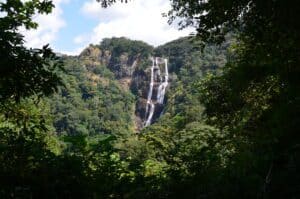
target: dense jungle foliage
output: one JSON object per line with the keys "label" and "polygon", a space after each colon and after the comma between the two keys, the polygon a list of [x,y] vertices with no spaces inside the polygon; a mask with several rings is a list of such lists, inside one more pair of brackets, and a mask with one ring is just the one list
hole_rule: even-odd
{"label": "dense jungle foliage", "polygon": [[[64,83],[64,87],[61,87],[58,93],[47,99],[51,108],[51,114],[53,117],[53,124],[58,135],[83,135],[92,136],[102,134],[125,134],[130,132],[133,125],[132,120],[134,101],[134,96],[129,92],[124,91],[115,79],[113,73],[105,66],[99,64],[94,66],[89,63],[89,60],[71,57],[64,58],[64,66],[65,72],[61,74],[62,79]],[[92,70],[88,70],[87,67],[92,67]]]}
{"label": "dense jungle foliage", "polygon": [[[54,5],[49,0],[37,1],[8,0],[0,3],[0,11],[6,13],[0,17],[0,188],[0,198],[280,198],[300,198],[299,149],[300,98],[299,65],[300,40],[299,7],[295,1],[272,0],[260,1],[243,0],[205,1],[172,0],[172,9],[168,14],[171,22],[179,18],[181,28],[194,25],[198,35],[179,39],[155,48],[143,42],[120,38],[104,39],[101,43],[87,47],[79,56],[56,56],[48,46],[41,49],[29,49],[24,46],[23,36],[17,29],[22,26],[29,30],[37,27],[32,18],[35,12],[50,13]],[[153,124],[139,131],[135,127],[135,108],[138,96],[136,90],[124,83],[128,75],[145,75],[151,54],[169,59],[170,81],[162,116]],[[126,64],[133,67],[135,58],[139,60],[134,73],[124,68]],[[115,1],[99,0],[103,6],[112,5]]]}

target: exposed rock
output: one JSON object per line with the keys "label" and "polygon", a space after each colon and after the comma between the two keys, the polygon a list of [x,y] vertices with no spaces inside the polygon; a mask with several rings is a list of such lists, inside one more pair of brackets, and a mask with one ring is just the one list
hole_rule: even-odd
{"label": "exposed rock", "polygon": [[80,59],[84,61],[87,66],[91,68],[97,66],[102,65],[106,66],[110,63],[111,55],[110,51],[106,50],[102,51],[99,47],[91,45],[85,49],[80,53],[79,58]]}
{"label": "exposed rock", "polygon": [[124,52],[119,57],[115,57],[111,59],[109,64],[108,66],[110,70],[114,73],[116,78],[119,79],[126,77],[132,77],[133,74],[138,64],[139,60],[139,55],[132,57],[129,56],[128,53]]}
{"label": "exposed rock", "polygon": [[99,57],[103,56],[102,55],[102,51],[97,47],[90,45],[90,46],[86,48],[80,53],[79,57],[82,58],[88,58],[90,60],[94,61],[98,61]]}
{"label": "exposed rock", "polygon": [[[112,55],[111,51],[107,50],[102,50],[97,46],[91,45],[83,50],[79,57],[83,62],[85,68],[89,71],[88,75],[93,85],[97,85],[98,83],[105,84],[109,84],[106,80],[93,72],[95,68],[103,67],[107,67],[110,71],[114,73],[115,77],[119,82],[121,88],[127,91],[131,91],[137,97],[134,120],[135,122],[135,128],[138,132],[144,125],[144,121],[147,119],[146,110],[147,102],[147,98],[151,74],[150,68],[145,66],[149,62],[149,67],[151,63],[149,59],[150,55],[146,58],[145,57],[142,59],[139,53],[129,55],[129,52],[122,52],[117,55]],[[157,64],[155,71],[152,100],[155,101],[157,97],[157,92],[159,85],[162,80],[160,73],[161,70]],[[163,105],[159,104],[155,104],[155,108],[153,118],[154,122],[160,115],[163,109]],[[142,67],[141,64],[145,64]]]}

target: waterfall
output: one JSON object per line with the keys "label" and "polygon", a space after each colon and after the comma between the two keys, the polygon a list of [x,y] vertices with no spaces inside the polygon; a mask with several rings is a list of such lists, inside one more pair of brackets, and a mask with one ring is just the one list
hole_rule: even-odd
{"label": "waterfall", "polygon": [[[152,99],[153,92],[154,78],[154,68],[156,64],[157,66],[157,59],[155,60],[155,64],[154,62],[154,58],[152,58],[151,74],[150,83],[150,87],[148,93],[146,109],[146,116],[148,115],[145,125],[145,126],[149,126],[151,123],[151,122],[153,115],[155,107],[153,102]],[[150,107],[150,112],[149,109],[149,105]],[[148,114],[149,111],[149,116]]]}
{"label": "waterfall", "polygon": [[154,103],[151,102],[150,104],[150,108],[149,115],[145,124],[145,126],[149,126],[151,123],[154,112],[155,107]]}
{"label": "waterfall", "polygon": [[158,88],[157,101],[159,104],[163,104],[164,100],[164,98],[167,86],[168,86],[168,81],[169,77],[168,70],[168,64],[167,59],[164,59],[165,67],[165,73],[164,82],[161,83]]}
{"label": "waterfall", "polygon": [[[152,99],[153,93],[154,83],[157,79],[157,75],[159,80],[159,85],[157,90],[157,94],[156,101],[159,104],[163,104],[165,95],[166,89],[168,85],[169,78],[168,67],[168,63],[167,59],[166,59],[162,62],[160,58],[156,57],[155,60],[153,57],[152,60],[151,73],[149,90],[148,92],[146,110],[146,116],[147,118],[145,122],[145,127],[150,125],[151,124],[155,109],[155,104]],[[163,64],[164,64],[164,79],[162,78],[160,69],[159,64]],[[154,76],[156,77],[154,81]]]}

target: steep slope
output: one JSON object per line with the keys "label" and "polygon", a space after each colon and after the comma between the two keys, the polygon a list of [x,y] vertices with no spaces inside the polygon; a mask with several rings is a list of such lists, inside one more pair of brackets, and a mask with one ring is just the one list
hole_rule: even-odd
{"label": "steep slope", "polygon": [[[190,86],[192,82],[201,78],[208,72],[217,72],[219,67],[223,66],[225,62],[226,44],[221,47],[209,46],[205,48],[203,52],[198,48],[191,38],[185,37],[155,48],[141,41],[133,41],[126,38],[117,38],[105,39],[98,45],[91,45],[82,51],[79,56],[64,56],[63,60],[65,64],[66,74],[63,74],[65,83],[65,87],[61,88],[60,92],[48,100],[51,106],[55,128],[58,134],[77,135],[77,134],[92,135],[107,134],[124,135],[139,131],[145,126],[157,121],[164,111],[176,116],[181,110],[183,104],[187,103],[186,97],[192,94],[183,92],[179,94],[178,90],[190,91]],[[151,108],[149,100],[154,101],[153,113],[148,112]],[[153,85],[153,90],[149,99],[149,90],[151,87],[151,80]],[[150,120],[149,119],[149,114],[153,114]]]}
{"label": "steep slope", "polygon": [[[102,52],[97,48],[90,46],[78,57],[64,57],[64,60],[66,72],[63,76],[65,85],[60,91],[49,100],[54,122],[54,126],[58,134],[77,135],[83,135],[116,134],[128,134],[133,132],[132,112],[134,111],[134,96],[123,88],[115,78],[113,73],[104,65],[109,56],[108,52],[104,52],[103,56],[99,56]],[[101,60],[97,59],[100,57],[104,58]]]}

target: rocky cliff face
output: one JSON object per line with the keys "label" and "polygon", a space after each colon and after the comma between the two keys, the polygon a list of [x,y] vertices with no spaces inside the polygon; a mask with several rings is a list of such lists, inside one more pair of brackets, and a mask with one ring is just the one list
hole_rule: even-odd
{"label": "rocky cliff face", "polygon": [[107,50],[102,50],[99,48],[91,45],[85,49],[80,53],[79,58],[81,61],[85,61],[84,62],[85,67],[89,70],[93,70],[95,67],[100,66],[106,66],[109,64],[111,57],[111,52]]}
{"label": "rocky cliff face", "polygon": [[[129,54],[128,52],[120,52],[118,56],[114,56],[113,52],[109,50],[102,49],[98,46],[91,46],[82,51],[78,58],[85,62],[84,66],[87,70],[92,71],[99,66],[106,67],[111,70],[123,89],[133,93],[136,97],[136,103],[135,112],[133,116],[135,123],[135,128],[138,132],[144,125],[147,115],[146,116],[147,98],[151,76],[150,72],[150,68],[151,64],[150,55],[142,57],[140,53]],[[153,117],[153,120],[155,120],[159,117],[163,107],[162,103],[156,107]],[[154,85],[154,93],[153,98],[156,98],[157,89],[158,87]]]}
{"label": "rocky cliff face", "polygon": [[[132,114],[132,118],[135,122],[135,129],[139,130],[145,125],[145,121],[149,118],[149,109],[154,105],[155,107],[151,121],[156,121],[160,116],[165,106],[166,100],[159,100],[161,94],[165,94],[165,88],[173,89],[173,87],[180,86],[184,89],[193,81],[200,79],[208,72],[218,73],[218,68],[222,67],[226,62],[225,55],[228,44],[218,47],[209,44],[202,52],[198,47],[197,43],[192,42],[192,38],[187,37],[176,40],[155,48],[141,41],[135,41],[124,38],[118,38],[104,39],[100,45],[91,45],[82,52],[78,57],[83,65],[90,73],[90,78],[101,83],[107,83],[101,79],[101,75],[106,75],[109,77],[104,80],[110,79],[117,80],[120,88],[135,95],[136,99],[136,103]],[[156,57],[168,57],[168,70],[170,74],[166,79],[166,69],[164,69],[164,59],[159,59],[157,64],[153,67],[153,61],[150,57],[154,55]],[[153,74],[152,67],[156,72],[160,71],[162,75]],[[149,100],[149,91],[152,87],[152,93]],[[99,73],[99,79],[96,77]]]}
{"label": "rocky cliff face", "polygon": [[[100,45],[91,45],[84,50],[79,56],[61,56],[65,63],[65,68],[68,73],[63,76],[66,82],[66,88],[59,93],[63,98],[56,98],[57,103],[53,103],[54,113],[57,117],[55,123],[58,132],[71,134],[78,133],[92,134],[113,133],[120,135],[127,135],[139,130],[145,126],[157,121],[163,112],[170,116],[180,114],[185,115],[197,110],[191,109],[187,110],[182,108],[181,103],[188,106],[199,103],[196,98],[191,97],[186,91],[190,89],[193,82],[197,82],[208,72],[218,73],[216,66],[222,66],[225,62],[226,46],[221,47],[207,46],[203,52],[198,49],[196,44],[192,43],[189,38],[182,38],[155,48],[141,41],[134,41],[124,38],[112,38],[103,40]],[[168,75],[166,71],[165,59],[152,59],[152,56],[159,57],[168,58]],[[170,102],[172,105],[165,106]],[[59,115],[60,111],[64,113]]]}

